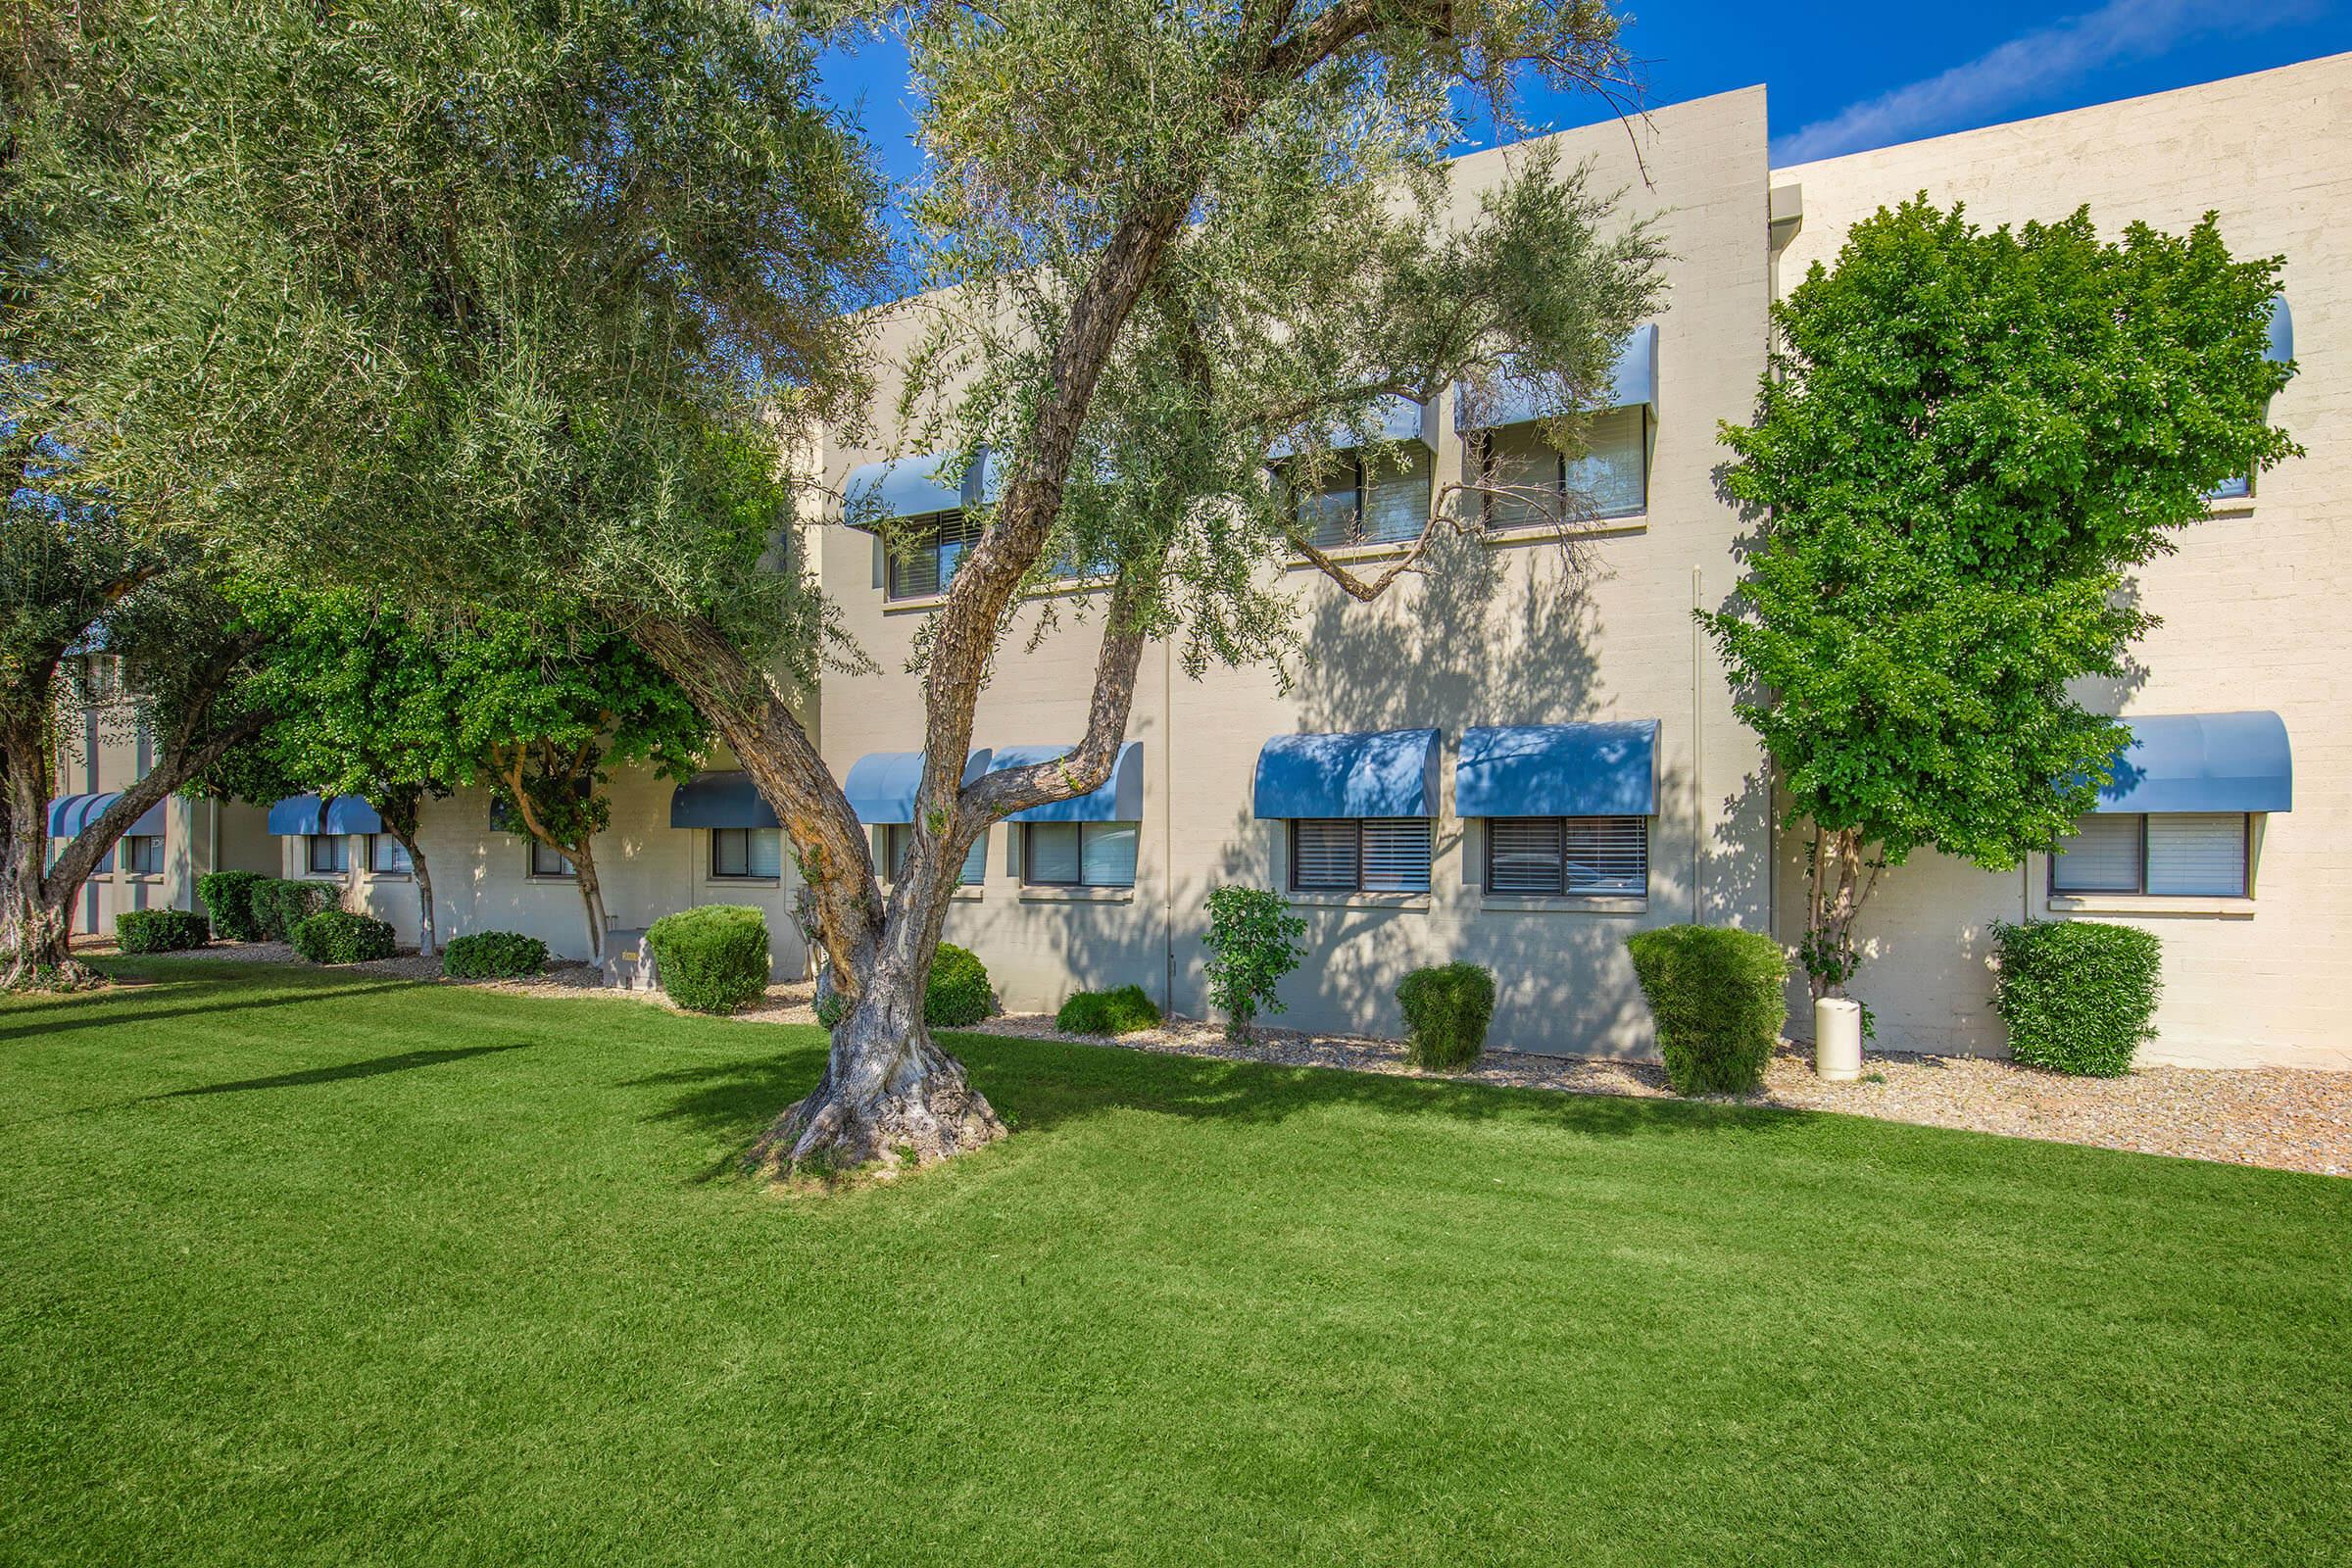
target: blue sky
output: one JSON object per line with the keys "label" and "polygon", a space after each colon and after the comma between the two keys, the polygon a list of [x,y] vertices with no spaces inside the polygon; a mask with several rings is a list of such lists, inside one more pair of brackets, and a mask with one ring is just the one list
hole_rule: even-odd
{"label": "blue sky", "polygon": [[[1661,105],[1758,82],[1768,85],[1775,163],[1796,162],[2220,78],[2352,49],[2352,0],[2112,0],[2072,10],[1992,0],[1967,5],[1761,5],[1704,2],[1632,8],[1628,44],[1644,62],[1648,103]],[[856,109],[891,177],[906,181],[916,171],[902,54],[885,40],[827,55],[825,82],[837,105]],[[1533,104],[1536,122],[1555,129],[1591,122],[1606,113],[1591,98]]]}

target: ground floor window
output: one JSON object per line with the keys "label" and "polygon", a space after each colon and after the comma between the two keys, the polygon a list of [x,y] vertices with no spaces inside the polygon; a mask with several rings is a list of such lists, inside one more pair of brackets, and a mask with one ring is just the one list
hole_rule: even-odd
{"label": "ground floor window", "polygon": [[2109,894],[2197,897],[2245,897],[2249,893],[2250,816],[2246,813],[2102,813],[2085,816],[2050,859],[2049,890],[2053,895]]}
{"label": "ground floor window", "polygon": [[164,841],[161,835],[129,835],[123,840],[124,867],[130,874],[145,875],[159,875],[163,872]]}
{"label": "ground floor window", "polygon": [[1293,891],[1380,891],[1424,892],[1430,888],[1431,831],[1427,818],[1293,819],[1290,837],[1290,878]]}
{"label": "ground floor window", "polygon": [[341,875],[349,870],[349,847],[347,837],[337,834],[307,834],[306,867],[310,873],[320,875]]}
{"label": "ground floor window", "polygon": [[576,878],[577,870],[573,863],[560,852],[534,838],[530,845],[529,870],[532,877]]}
{"label": "ground floor window", "polygon": [[[885,855],[889,879],[896,880],[910,850],[913,839],[911,824],[891,824],[885,830]],[[971,847],[958,873],[958,885],[978,885],[985,881],[987,837],[985,831]]]}
{"label": "ground floor window", "polygon": [[1647,819],[1642,817],[1514,817],[1487,819],[1486,828],[1487,888],[1491,893],[1516,895],[1646,896],[1647,886]]}
{"label": "ground floor window", "polygon": [[388,832],[368,835],[370,870],[374,873],[404,875],[413,874],[413,864],[410,853],[397,837]]}
{"label": "ground floor window", "polygon": [[720,828],[710,830],[710,875],[715,879],[777,879],[781,873],[781,832],[774,828]]}
{"label": "ground floor window", "polygon": [[1128,887],[1134,886],[1140,825],[1133,822],[1088,822],[1080,823],[1028,823],[1023,827],[1022,879],[1026,884],[1042,886]]}

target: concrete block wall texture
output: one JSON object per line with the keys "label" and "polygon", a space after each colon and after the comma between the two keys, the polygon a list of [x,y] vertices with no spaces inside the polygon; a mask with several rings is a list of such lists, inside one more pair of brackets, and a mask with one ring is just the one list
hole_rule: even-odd
{"label": "concrete block wall texture", "polygon": [[[1993,874],[1928,855],[1890,874],[1862,922],[1874,954],[1854,989],[1878,1013],[1881,1043],[1897,1048],[1996,1054],[2004,1049],[1985,960],[1990,921],[2057,914],[2142,924],[2163,938],[2166,988],[2150,1060],[2352,1066],[2352,1040],[2338,1004],[2352,968],[2352,743],[2343,671],[2352,664],[2352,553],[2343,546],[2352,514],[2352,58],[2341,55],[2195,87],[1775,171],[1774,184],[1802,184],[1804,222],[1780,259],[1782,283],[1792,286],[1812,261],[1831,261],[1851,222],[1921,190],[1987,224],[2061,218],[2083,204],[2106,234],[2139,220],[2178,233],[2211,209],[2235,255],[2282,255],[2299,371],[2273,411],[2308,453],[2260,478],[2252,501],[2223,505],[2137,578],[2143,602],[2164,620],[2133,652],[2144,673],[2128,688],[2081,694],[2125,714],[2266,709],[2283,715],[2294,752],[2294,810],[2261,819],[2251,901],[2087,900],[2053,910],[2042,856],[2021,871]],[[1777,926],[1786,938],[1802,932],[1801,844],[1782,843]]]}
{"label": "concrete block wall texture", "polygon": [[[1286,1024],[1393,1033],[1400,1029],[1394,987],[1412,967],[1465,956],[1494,966],[1500,986],[1494,1038],[1523,1049],[1628,1054],[1650,1049],[1650,1027],[1623,945],[1631,931],[1693,915],[1764,924],[1768,834],[1756,745],[1733,717],[1720,670],[1694,635],[1690,611],[1729,592],[1735,520],[1713,492],[1715,421],[1745,416],[1762,365],[1767,293],[1765,95],[1754,88],[1661,110],[1631,133],[1615,122],[1560,137],[1570,160],[1590,160],[1598,189],[1626,188],[1625,217],[1656,216],[1673,255],[1660,329],[1659,410],[1647,514],[1601,529],[1573,551],[1532,540],[1442,546],[1428,580],[1407,579],[1376,606],[1358,606],[1310,568],[1284,571],[1313,659],[1289,692],[1269,668],[1215,669],[1194,682],[1160,646],[1149,650],[1128,734],[1145,745],[1146,791],[1136,885],[1131,892],[1076,894],[1019,886],[1008,825],[991,833],[987,883],[957,895],[946,936],[980,953],[1012,1008],[1053,1008],[1072,991],[1135,981],[1183,1012],[1204,1014],[1203,899],[1220,882],[1284,887],[1285,825],[1253,819],[1250,789],[1259,746],[1277,734],[1434,726],[1445,732],[1446,794],[1428,896],[1298,897],[1312,956],[1285,987]],[[1648,717],[1661,721],[1661,790],[1646,901],[1487,900],[1480,889],[1478,827],[1450,814],[1450,764],[1466,726]],[[825,680],[825,757],[840,776],[863,754],[920,748],[921,687],[903,667],[926,610],[884,602],[867,534],[832,527],[822,540],[823,579],[882,674]],[[1098,630],[1069,617],[1034,652],[1024,647],[1034,609],[1008,634],[977,712],[975,746],[1073,742],[1084,728]],[[1465,217],[1514,155],[1491,151],[1455,165],[1455,211]],[[1463,449],[1441,399],[1437,483],[1458,476]],[[888,448],[833,446],[825,456],[831,484]],[[911,312],[884,332],[885,363],[912,339]],[[873,407],[891,409],[897,389],[885,380]]]}

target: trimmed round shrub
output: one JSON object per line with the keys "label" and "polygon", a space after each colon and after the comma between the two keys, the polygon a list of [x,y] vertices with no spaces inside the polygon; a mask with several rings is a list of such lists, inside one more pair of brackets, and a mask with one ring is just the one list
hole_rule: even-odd
{"label": "trimmed round shrub", "polygon": [[311,962],[324,965],[345,964],[392,957],[395,951],[394,929],[385,921],[337,908],[319,910],[297,921],[287,935],[297,954]]}
{"label": "trimmed round shrub", "polygon": [[1414,1065],[1431,1068],[1452,1067],[1474,1061],[1482,1052],[1495,1002],[1494,978],[1488,969],[1465,960],[1411,971],[1396,989],[1408,1028],[1406,1055]]}
{"label": "trimmed round shrub", "polygon": [[549,950],[541,939],[514,932],[489,931],[459,936],[448,943],[442,953],[442,973],[449,978],[475,979],[524,977],[538,974],[549,960]]}
{"label": "trimmed round shrub", "polygon": [[251,892],[251,909],[259,940],[290,941],[293,927],[309,916],[326,909],[332,890],[327,884],[300,879],[264,878],[257,882]]}
{"label": "trimmed round shrub", "polygon": [[251,871],[223,870],[207,873],[197,879],[198,899],[209,915],[212,931],[222,940],[249,942],[263,940],[253,905],[256,887],[270,879]]}
{"label": "trimmed round shrub", "polygon": [[1995,925],[1998,964],[1994,1005],[2007,1027],[2012,1058],[2030,1065],[2070,1074],[2116,1077],[2129,1072],[2138,1045],[2155,1037],[2154,1016],[2161,994],[2161,944],[2153,932],[2094,921],[2045,921]]}
{"label": "trimmed round shrub", "polygon": [[658,980],[672,1003],[688,1010],[721,1014],[733,1012],[763,995],[770,976],[768,935],[762,911],[752,906],[711,905],[674,912],[656,920],[646,936],[655,956]]}
{"label": "trimmed round shrub", "polygon": [[996,1011],[995,1000],[984,965],[969,950],[942,942],[934,957],[925,998],[925,1023],[934,1027],[957,1027],[981,1021]]}
{"label": "trimmed round shrub", "polygon": [[204,947],[210,941],[210,925],[204,913],[167,908],[123,911],[117,918],[116,940],[119,951],[124,954],[145,954],[180,951]]}
{"label": "trimmed round shrub", "polygon": [[1065,1033],[1095,1035],[1118,1035],[1155,1027],[1162,1021],[1161,1011],[1140,985],[1129,984],[1105,992],[1080,992],[1067,999],[1056,1014],[1056,1028]]}
{"label": "trimmed round shrub", "polygon": [[1670,1086],[1679,1094],[1741,1094],[1755,1090],[1787,1019],[1787,959],[1776,942],[1764,933],[1735,928],[1684,924],[1636,933],[1628,942],[1639,981],[1655,1019],[1659,1048]]}

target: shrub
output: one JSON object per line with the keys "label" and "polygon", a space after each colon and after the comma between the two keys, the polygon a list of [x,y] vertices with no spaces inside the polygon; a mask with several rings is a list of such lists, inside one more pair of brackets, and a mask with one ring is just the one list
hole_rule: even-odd
{"label": "shrub", "polygon": [[755,906],[719,905],[686,909],[662,916],[650,927],[647,938],[655,956],[659,981],[673,1004],[688,1010],[723,1014],[735,1011],[764,994],[770,970],[767,930],[762,912]]}
{"label": "shrub", "polygon": [[2161,993],[2161,945],[2154,933],[2091,920],[1995,925],[1999,964],[1994,1007],[2006,1024],[2014,1060],[2072,1075],[2118,1076],[2129,1071],[2138,1044],[2154,1037],[2153,1018]]}
{"label": "shrub", "polygon": [[833,979],[833,970],[829,964],[819,970],[812,1006],[817,1022],[829,1031],[836,1026],[847,1009],[845,1002]]}
{"label": "shrub", "polygon": [[1660,1051],[1670,1085],[1680,1094],[1740,1094],[1755,1089],[1787,1018],[1787,961],[1778,945],[1764,932],[1685,924],[1637,933],[1628,940],[1640,984],[1655,1018]]}
{"label": "shrub", "polygon": [[933,1027],[957,1027],[979,1022],[996,1011],[996,1002],[984,964],[969,950],[942,942],[934,957],[926,991],[924,1015],[926,1024]]}
{"label": "shrub", "polygon": [[537,975],[550,959],[546,943],[534,937],[509,931],[489,931],[459,936],[448,943],[442,954],[442,972],[447,977],[461,979],[506,978]]}
{"label": "shrub", "polygon": [[252,871],[224,870],[206,873],[197,879],[198,899],[209,915],[213,932],[223,940],[250,942],[263,940],[254,907],[255,890],[268,879]]}
{"label": "shrub", "polygon": [[251,890],[251,906],[258,939],[272,941],[290,940],[292,928],[302,920],[327,907],[331,889],[327,885],[307,880],[263,878]]}
{"label": "shrub", "polygon": [[1419,969],[1407,975],[1396,990],[1408,1027],[1406,1058],[1421,1067],[1449,1067],[1475,1061],[1482,1050],[1494,1005],[1495,991],[1493,973],[1479,965],[1460,961]]}
{"label": "shrub", "polygon": [[302,957],[317,964],[344,964],[391,957],[395,951],[394,931],[386,921],[331,907],[307,915],[289,928],[288,939]]}
{"label": "shrub", "polygon": [[1303,919],[1289,913],[1281,896],[1269,891],[1237,886],[1213,888],[1206,901],[1210,928],[1202,940],[1212,953],[1206,968],[1211,1003],[1228,1013],[1231,1033],[1246,1038],[1257,1013],[1285,1011],[1277,990],[1280,980],[1297,969],[1304,954],[1299,942],[1306,928]]}
{"label": "shrub", "polygon": [[205,914],[170,908],[125,911],[118,916],[116,938],[119,951],[125,954],[160,953],[201,948],[210,941],[210,926]]}
{"label": "shrub", "polygon": [[1162,1016],[1159,1008],[1139,985],[1131,984],[1103,992],[1080,992],[1067,999],[1056,1014],[1056,1028],[1067,1034],[1117,1035],[1151,1028],[1160,1024]]}

